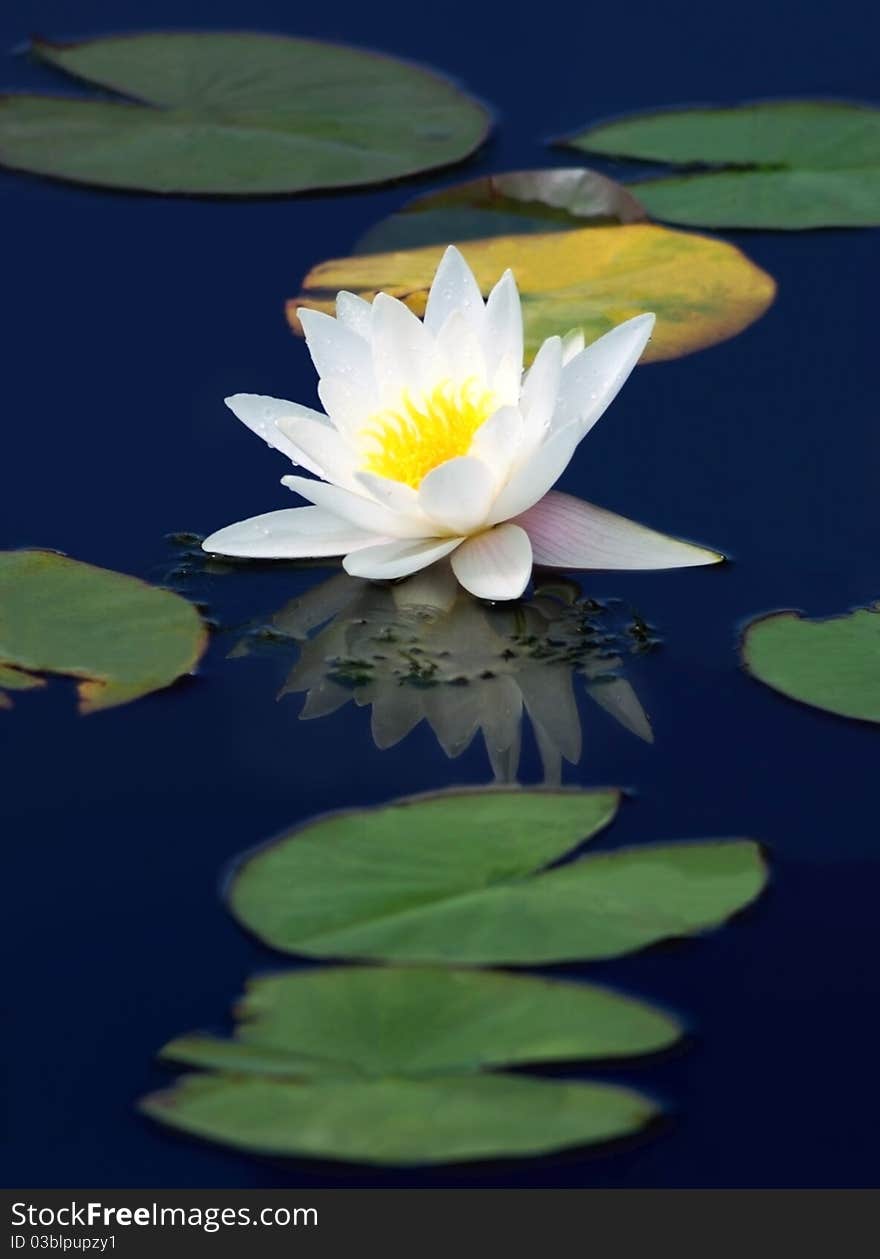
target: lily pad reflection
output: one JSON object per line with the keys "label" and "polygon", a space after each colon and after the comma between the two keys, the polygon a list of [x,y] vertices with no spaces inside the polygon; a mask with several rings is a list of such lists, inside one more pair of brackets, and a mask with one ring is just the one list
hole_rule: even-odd
{"label": "lily pad reflection", "polygon": [[533,598],[510,605],[488,605],[464,593],[447,566],[437,565],[398,584],[382,587],[340,573],[287,604],[265,625],[238,644],[232,655],[247,654],[263,643],[295,642],[299,656],[280,693],[306,695],[300,718],[313,719],[332,714],[349,703],[371,707],[371,735],[381,750],[395,746],[421,722],[427,721],[448,757],[457,758],[481,733],[496,781],[514,782],[519,772],[523,720],[527,715],[538,744],[546,783],[560,783],[563,762],[578,763],[583,748],[576,695],[578,677],[590,698],[638,738],[652,742],[651,724],[629,681],[621,675],[625,653],[647,650],[654,642],[647,626],[583,596],[575,582],[557,579],[537,587]]}

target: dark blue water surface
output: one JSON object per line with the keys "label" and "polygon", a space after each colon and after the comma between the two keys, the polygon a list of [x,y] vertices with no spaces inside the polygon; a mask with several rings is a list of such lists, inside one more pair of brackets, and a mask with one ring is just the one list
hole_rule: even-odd
{"label": "dark blue water surface", "polygon": [[[599,1155],[400,1173],[254,1159],[164,1132],[134,1112],[135,1098],[169,1079],[152,1056],[172,1034],[220,1023],[247,976],[279,962],[236,927],[217,895],[222,872],[234,855],[315,812],[488,777],[481,745],[451,763],[423,727],[390,753],[372,745],[367,712],[351,709],[303,726],[295,698],[274,702],[285,664],[267,657],[228,661],[229,635],[217,639],[195,679],[118,711],[78,718],[70,685],[58,680],[2,715],[6,910],[11,931],[9,1004],[15,1143],[8,1184],[40,1186],[862,1186],[876,1184],[880,892],[877,816],[879,731],[794,705],[746,677],[736,663],[737,630],[748,617],[781,606],[828,614],[879,596],[876,238],[873,232],[729,233],[779,284],[779,299],[763,320],[735,340],[684,360],[639,369],[564,477],[564,487],[666,530],[716,545],[734,558],[724,569],[589,577],[587,594],[624,599],[660,630],[664,644],[629,673],[655,725],[653,747],[585,710],[586,754],[565,781],[632,787],[612,842],[740,834],[761,838],[772,856],[773,887],[757,907],[712,936],[583,971],[680,1010],[694,1029],[689,1047],[659,1062],[606,1074],[651,1090],[671,1107],[672,1121],[652,1139]],[[178,529],[205,533],[233,520],[289,504],[280,460],[233,419],[221,399],[236,390],[313,400],[315,378],[304,347],[288,333],[282,307],[314,261],[342,254],[363,230],[419,190],[462,177],[459,170],[353,195],[227,203],[104,193],[2,174],[5,333],[3,544],[57,547],[78,558],[161,581],[175,563],[166,535]],[[172,1],[41,0],[1,18],[4,53],[33,31],[59,38],[147,28],[249,27],[348,40],[442,67],[498,107],[497,135],[463,169],[469,174],[572,161],[543,140],[596,117],[654,105],[802,94],[868,98],[876,88],[876,29],[869,4],[743,1],[727,7],[687,3],[541,6],[446,0],[442,5]],[[188,589],[228,625],[263,618],[322,574],[268,568],[195,578]],[[52,90],[59,80],[23,57],[3,56],[1,79],[10,88]],[[536,751],[526,744],[523,778],[539,777]]]}

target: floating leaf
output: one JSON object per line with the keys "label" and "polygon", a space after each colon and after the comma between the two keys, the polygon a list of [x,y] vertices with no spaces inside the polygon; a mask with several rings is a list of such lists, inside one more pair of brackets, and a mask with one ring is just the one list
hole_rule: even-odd
{"label": "floating leaf", "polygon": [[185,1132],[252,1152],[392,1164],[431,1163],[541,1154],[568,1147],[614,1139],[640,1130],[656,1113],[656,1106],[636,1092],[615,1086],[585,1083],[563,1083],[527,1077],[485,1074],[419,1079],[299,1082],[265,1077],[230,1075],[199,1075],[186,1077],[170,1089],[146,1097],[140,1107],[153,1118]]}
{"label": "floating leaf", "polygon": [[224,1072],[302,1079],[351,1078],[358,1076],[349,1067],[340,1065],[332,1060],[311,1059],[283,1049],[274,1049],[236,1039],[223,1038],[208,1034],[190,1033],[173,1040],[163,1047],[160,1056],[163,1060]]}
{"label": "floating leaf", "polygon": [[[642,362],[678,357],[732,337],[756,320],[774,299],[775,282],[733,246],[710,238],[641,222],[619,226],[598,226],[539,234],[505,235],[465,242],[463,251],[485,296],[507,267],[514,271],[522,297],[527,357],[531,358],[546,337],[580,327],[589,342],[626,319],[651,309],[658,316],[655,330]],[[336,292],[345,288],[371,300],[379,290],[400,298],[420,317],[424,313],[429,286],[444,249],[439,245],[338,259],[319,264],[305,277],[303,294],[287,304],[288,317],[295,331],[301,332],[296,310],[300,305],[332,313]]]}
{"label": "floating leaf", "polygon": [[702,164],[732,168],[643,181],[632,189],[653,216],[678,223],[707,226],[798,229],[828,226],[870,226],[880,224],[880,110],[870,106],[806,100],[739,106],[731,108],[661,111],[600,125],[566,138],[563,143],[582,151],[682,165]]}
{"label": "floating leaf", "polygon": [[[15,668],[0,664],[0,709],[7,709],[12,707],[12,701],[4,692],[8,690],[28,690],[43,686],[44,680]],[[0,607],[0,616],[2,616],[2,607]]]}
{"label": "floating leaf", "polygon": [[792,698],[837,714],[880,723],[880,610],[875,607],[824,620],[809,620],[793,612],[776,613],[754,621],[747,627],[743,645],[743,659],[747,669],[759,680]]}
{"label": "floating leaf", "polygon": [[591,224],[630,223],[646,219],[645,211],[628,188],[596,172],[579,167],[512,172],[486,176],[422,195],[408,202],[401,211],[375,225],[358,243],[357,253],[385,252],[453,241],[461,242],[500,235],[512,235],[569,230]]}
{"label": "floating leaf", "polygon": [[224,1067],[247,1073],[315,1077],[450,1074],[515,1063],[636,1055],[666,1047],[677,1039],[681,1031],[673,1019],[636,1001],[592,985],[551,981],[490,972],[410,967],[398,969],[357,966],[321,968],[264,977],[249,984],[246,997],[236,1010],[238,1023],[235,1041],[196,1035],[175,1039],[161,1052],[164,1058],[204,1067]]}
{"label": "floating leaf", "polygon": [[461,160],[484,140],[489,126],[486,110],[440,76],[397,59],[319,41],[251,33],[146,34],[99,39],[73,44],[34,43],[38,57],[86,82],[130,98],[123,101],[7,94],[0,104],[0,163],[17,169],[91,184],[165,193],[270,194],[378,183]]}
{"label": "floating leaf", "polygon": [[758,846],[751,841],[710,841],[612,851],[545,869],[611,820],[618,800],[615,792],[489,790],[449,792],[321,818],[263,848],[245,862],[232,880],[228,898],[234,915],[268,944],[286,951],[313,956],[345,956],[408,961],[519,964],[616,956],[666,938],[715,926],[757,896],[766,878]]}
{"label": "floating leaf", "polygon": [[119,573],[94,567],[52,552],[23,550],[0,552],[0,688],[20,689],[41,684],[32,673],[60,673],[79,678],[80,711],[86,713],[120,704],[167,686],[194,667],[205,646],[205,629],[194,607],[180,596]]}

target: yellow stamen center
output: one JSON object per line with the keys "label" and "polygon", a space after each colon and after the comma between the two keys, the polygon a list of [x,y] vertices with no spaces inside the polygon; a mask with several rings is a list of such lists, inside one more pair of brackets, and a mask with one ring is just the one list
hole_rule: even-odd
{"label": "yellow stamen center", "polygon": [[426,474],[445,461],[468,453],[475,433],[483,423],[499,406],[494,394],[474,378],[459,385],[445,380],[428,393],[414,397],[405,390],[398,408],[386,410],[373,415],[361,433],[365,451],[364,470],[417,488]]}

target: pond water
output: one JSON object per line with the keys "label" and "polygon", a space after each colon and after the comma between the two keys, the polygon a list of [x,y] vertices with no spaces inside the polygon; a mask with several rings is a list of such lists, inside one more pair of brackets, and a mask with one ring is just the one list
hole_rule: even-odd
{"label": "pond water", "polygon": [[[315,260],[341,255],[361,232],[416,192],[462,176],[444,171],[398,187],[330,197],[231,203],[98,193],[4,173],[6,344],[4,545],[44,546],[155,581],[173,580],[222,625],[196,677],[133,705],[85,719],[75,716],[72,686],[58,680],[2,715],[11,1027],[15,1153],[7,1184],[38,1186],[858,1186],[876,1183],[879,928],[876,798],[878,731],[795,705],[744,676],[735,653],[741,623],[768,609],[792,607],[823,615],[878,598],[876,332],[871,313],[876,242],[872,232],[726,233],[779,282],[779,298],[766,316],[737,339],[689,358],[640,368],[566,472],[562,487],[624,514],[725,550],[732,562],[718,569],[581,576],[580,593],[650,625],[660,644],[626,656],[625,675],[653,727],[654,743],[638,738],[577,686],[584,751],[563,781],[631,789],[608,844],[725,835],[752,835],[768,845],[773,883],[760,904],[714,935],[607,964],[556,969],[609,982],[683,1014],[692,1032],[682,1049],[642,1066],[601,1072],[667,1100],[672,1116],[651,1138],[597,1154],[402,1173],[252,1158],[183,1139],[136,1115],[135,1098],[170,1079],[153,1055],[173,1034],[222,1024],[246,977],[284,962],[241,932],[219,900],[223,872],[240,852],[317,812],[492,777],[481,741],[450,761],[424,722],[389,751],[373,743],[368,708],[347,704],[308,724],[297,720],[302,696],[276,697],[294,661],[288,648],[228,656],[239,640],[333,571],[283,566],[206,571],[166,538],[177,530],[204,534],[234,519],[289,505],[279,459],[232,419],[221,399],[240,390],[310,401],[315,381],[306,351],[284,324],[283,303]],[[825,5],[741,3],[728,13],[679,3],[547,10],[449,0],[438,10],[340,3],[311,13],[260,0],[247,5],[131,0],[124,23],[107,0],[68,6],[44,0],[37,25],[54,38],[128,29],[240,25],[350,40],[444,68],[499,109],[498,134],[463,170],[473,174],[572,161],[541,142],[592,118],[655,105],[815,93],[866,99],[875,87],[875,45],[860,26],[868,7],[838,3],[830,36]],[[51,91],[56,77],[21,58],[3,58],[7,86]],[[540,750],[527,732],[519,771],[523,782],[541,781]],[[8,11],[2,20],[3,47],[16,46],[31,24]]]}

